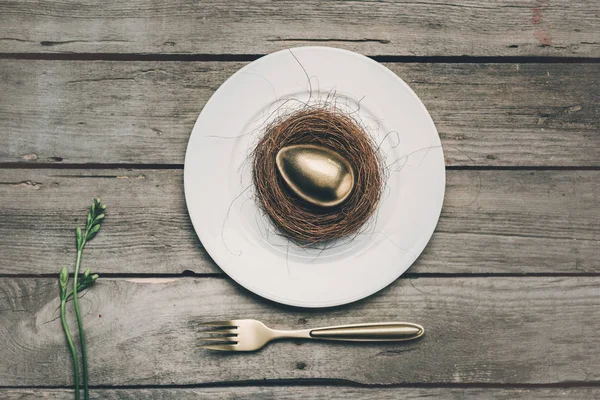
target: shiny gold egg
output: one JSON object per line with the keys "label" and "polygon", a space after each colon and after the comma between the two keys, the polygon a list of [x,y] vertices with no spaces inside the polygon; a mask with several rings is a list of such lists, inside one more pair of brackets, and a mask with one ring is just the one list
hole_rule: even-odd
{"label": "shiny gold egg", "polygon": [[276,165],[282,177],[291,190],[301,198],[314,205],[324,207],[334,207],[345,201],[351,193],[354,187],[354,172],[351,165],[343,156],[328,148],[316,145],[300,144],[283,147],[276,156]]}

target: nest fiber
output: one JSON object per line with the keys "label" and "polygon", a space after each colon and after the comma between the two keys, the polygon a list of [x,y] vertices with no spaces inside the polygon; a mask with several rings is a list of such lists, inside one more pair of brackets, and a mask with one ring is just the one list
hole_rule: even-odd
{"label": "nest fiber", "polygon": [[[361,229],[373,215],[377,207],[381,196],[384,179],[384,171],[377,147],[362,127],[349,114],[325,108],[312,108],[308,107],[277,119],[268,126],[253,152],[253,181],[256,191],[257,202],[278,230],[290,239],[302,245],[312,245],[359,233]],[[278,171],[276,164],[276,155],[283,147],[296,144],[315,144],[332,149],[350,162],[355,174],[355,182],[353,191],[345,202],[333,208],[322,208],[304,201],[289,189]]]}

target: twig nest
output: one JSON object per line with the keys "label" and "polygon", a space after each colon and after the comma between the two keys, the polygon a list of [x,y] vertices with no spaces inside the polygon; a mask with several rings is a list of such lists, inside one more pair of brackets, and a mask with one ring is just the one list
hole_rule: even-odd
{"label": "twig nest", "polygon": [[286,183],[295,194],[304,200],[316,206],[327,207],[334,207],[339,205],[347,199],[354,186],[354,173],[352,167],[348,161],[338,153],[328,148],[316,145],[306,145],[301,144],[283,147],[276,155],[276,164],[279,172]]}
{"label": "twig nest", "polygon": [[[384,179],[384,170],[376,145],[362,127],[350,116],[338,110],[308,106],[285,116],[279,118],[267,126],[264,134],[259,140],[252,154],[252,170],[257,202],[279,231],[290,239],[302,245],[311,245],[332,240],[359,233],[364,224],[373,216],[380,200]],[[335,168],[325,168],[326,163],[335,164]]]}

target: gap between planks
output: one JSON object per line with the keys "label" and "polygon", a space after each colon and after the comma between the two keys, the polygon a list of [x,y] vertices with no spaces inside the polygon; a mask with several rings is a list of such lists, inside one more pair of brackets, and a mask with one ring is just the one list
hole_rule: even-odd
{"label": "gap between planks", "polygon": [[[0,163],[0,169],[69,169],[90,170],[105,169],[150,170],[184,170],[184,164],[172,163],[174,164],[144,164],[122,163],[34,163],[14,163],[8,162],[6,163]],[[445,169],[451,171],[600,171],[600,166],[554,166],[550,165],[542,166],[513,166],[459,165],[446,165]]]}
{"label": "gap between planks", "polygon": [[[170,62],[174,61],[189,62],[251,62],[268,54],[134,54],[104,53],[0,53],[0,59],[17,60],[81,61],[163,61]],[[378,62],[395,63],[490,63],[551,64],[557,63],[580,64],[591,64],[600,63],[600,58],[592,57],[529,56],[405,56],[377,55],[368,57]]]}
{"label": "gap between planks", "polygon": [[[320,378],[306,379],[300,378],[298,379],[274,379],[239,381],[224,381],[193,384],[138,385],[89,385],[90,390],[102,390],[111,389],[120,390],[143,389],[181,389],[245,387],[249,388],[272,387],[323,387],[323,386],[371,389],[382,388],[412,388],[435,389],[556,389],[579,388],[600,388],[600,381],[590,381],[586,382],[574,381],[568,381],[552,383],[535,383],[511,384],[476,382],[470,383],[453,383],[449,382],[429,383],[372,384],[356,382],[349,380]],[[70,386],[53,385],[21,386],[8,385],[10,386],[0,386],[0,390],[55,389],[70,389]]]}
{"label": "gap between planks", "polygon": [[[538,273],[533,272],[529,273],[425,273],[405,273],[396,280],[410,279],[439,278],[527,278],[554,277],[596,277],[600,276],[600,272],[590,272],[572,273],[568,272]],[[229,279],[229,277],[224,272],[210,273],[198,273],[188,270],[186,270],[181,273],[101,273],[101,278],[106,279],[174,279],[197,278]],[[10,274],[2,273],[0,278],[55,278],[58,274]]]}

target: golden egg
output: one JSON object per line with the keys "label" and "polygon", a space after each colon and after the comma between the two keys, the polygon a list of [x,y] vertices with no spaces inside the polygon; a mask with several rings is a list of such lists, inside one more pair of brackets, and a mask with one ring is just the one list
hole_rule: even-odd
{"label": "golden egg", "polygon": [[353,190],[354,184],[354,172],[349,162],[342,156],[333,150],[317,145],[300,144],[283,147],[276,156],[276,165],[282,177],[291,190],[301,198],[312,204],[323,207],[334,207],[345,201]]}

